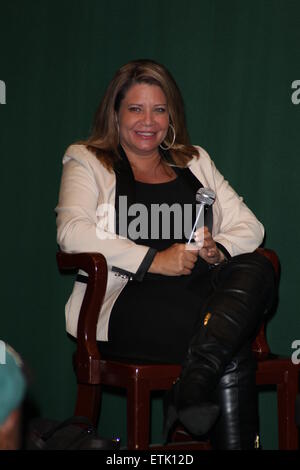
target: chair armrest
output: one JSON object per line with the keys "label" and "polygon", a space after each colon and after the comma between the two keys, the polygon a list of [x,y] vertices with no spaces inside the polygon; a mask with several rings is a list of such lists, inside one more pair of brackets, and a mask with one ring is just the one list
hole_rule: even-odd
{"label": "chair armrest", "polygon": [[[270,355],[271,351],[269,346],[267,342],[265,331],[265,323],[263,323],[260,328],[252,345],[252,349],[258,359],[263,359]],[[258,248],[256,251],[262,255],[269,259],[273,266],[277,280],[279,279],[279,274],[280,266],[278,257],[275,251],[265,248]]]}
{"label": "chair armrest", "polygon": [[68,270],[81,269],[88,274],[88,281],[86,290],[80,311],[77,330],[77,348],[75,364],[78,383],[85,383],[94,384],[99,383],[100,371],[100,355],[96,338],[97,324],[100,310],[102,305],[106,290],[107,282],[107,264],[104,256],[99,253],[86,253],[70,254],[62,252],[58,252],[56,257],[58,266],[60,270]]}

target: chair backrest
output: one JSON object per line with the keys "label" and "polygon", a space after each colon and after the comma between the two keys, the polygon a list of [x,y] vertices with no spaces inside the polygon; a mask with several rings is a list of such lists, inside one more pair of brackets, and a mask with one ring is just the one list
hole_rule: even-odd
{"label": "chair backrest", "polygon": [[[57,256],[58,267],[62,271],[83,269],[88,275],[88,282],[86,291],[81,308],[79,318],[77,336],[76,371],[78,383],[95,384],[100,383],[100,353],[97,345],[96,334],[98,318],[106,290],[107,278],[107,266],[105,258],[101,253],[89,253],[69,254],[58,251]],[[270,349],[267,342],[265,332],[265,325],[263,324],[258,332],[254,342],[252,348],[258,359],[262,359],[270,354]],[[279,275],[279,261],[276,253],[272,250],[259,248],[257,251],[268,258],[271,262],[278,277]]]}

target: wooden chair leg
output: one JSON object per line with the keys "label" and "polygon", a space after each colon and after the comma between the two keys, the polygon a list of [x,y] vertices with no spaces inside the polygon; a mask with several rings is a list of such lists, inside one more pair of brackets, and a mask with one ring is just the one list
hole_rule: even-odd
{"label": "wooden chair leg", "polygon": [[279,450],[295,450],[299,448],[298,435],[298,431],[295,420],[295,410],[296,398],[298,391],[298,372],[293,373],[286,370],[284,383],[278,384],[277,388],[278,404],[278,430]]}
{"label": "wooden chair leg", "polygon": [[77,399],[75,409],[75,416],[85,416],[90,419],[92,423],[96,426],[98,421],[100,407],[101,393],[101,389],[100,385],[78,384],[77,387]]}
{"label": "wooden chair leg", "polygon": [[144,386],[145,385],[134,380],[127,389],[127,434],[128,442],[127,444],[128,450],[143,450],[148,449],[150,438],[150,393],[148,388]]}

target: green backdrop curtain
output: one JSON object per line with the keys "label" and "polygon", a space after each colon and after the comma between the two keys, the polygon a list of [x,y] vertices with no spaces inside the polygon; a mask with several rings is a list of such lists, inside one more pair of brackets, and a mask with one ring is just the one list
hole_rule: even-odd
{"label": "green backdrop curtain", "polygon": [[[281,260],[282,272],[278,310],[268,325],[268,338],[273,351],[292,355],[291,343],[300,337],[300,321],[298,296],[300,227],[298,209],[300,202],[298,177],[300,137],[299,126],[300,106],[292,102],[292,81],[299,79],[300,3],[295,0],[126,0],[30,0],[2,0],[0,4],[0,79],[6,84],[6,104],[0,105],[1,209],[1,301],[0,338],[12,344],[24,357],[31,367],[32,373],[29,401],[42,416],[62,419],[72,415],[75,397],[75,381],[70,360],[75,346],[65,332],[64,307],[74,280],[59,275],[56,265],[56,233],[54,208],[57,202],[63,152],[70,143],[87,136],[94,112],[105,88],[116,69],[123,63],[136,58],[152,58],[166,65],[174,75],[183,93],[191,140],[208,151],[220,170],[264,224],[266,229],[266,245],[276,250]],[[124,397],[105,392],[100,423],[102,435],[116,434],[126,439],[125,408]],[[267,449],[277,448],[276,396],[274,392],[266,391],[260,394],[260,409],[262,444]],[[152,436],[155,443],[161,439],[161,401],[154,398]]]}

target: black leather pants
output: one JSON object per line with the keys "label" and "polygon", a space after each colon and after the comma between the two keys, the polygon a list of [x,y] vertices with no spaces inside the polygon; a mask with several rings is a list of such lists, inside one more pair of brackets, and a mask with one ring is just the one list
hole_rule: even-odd
{"label": "black leather pants", "polygon": [[252,353],[250,344],[244,347],[231,361],[227,366],[223,375],[215,391],[215,400],[219,404],[221,412],[217,421],[211,431],[211,441],[213,449],[218,450],[252,450],[256,448],[257,444],[256,442],[258,434],[258,413],[257,394],[255,378],[256,366],[256,361]]}

